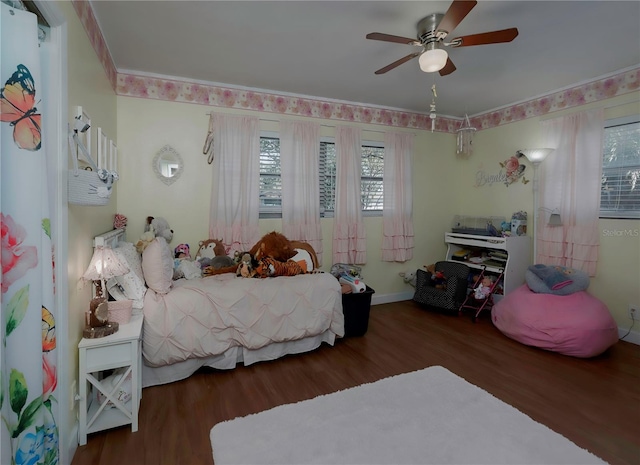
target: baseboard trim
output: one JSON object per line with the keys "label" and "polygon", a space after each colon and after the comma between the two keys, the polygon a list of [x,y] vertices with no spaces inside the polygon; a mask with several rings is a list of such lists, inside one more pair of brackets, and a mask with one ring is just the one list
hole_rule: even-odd
{"label": "baseboard trim", "polygon": [[[408,300],[412,300],[414,294],[413,290],[397,293],[379,295],[375,294],[372,297],[371,305],[376,305],[396,302]],[[629,328],[618,327],[618,334],[619,338],[624,337],[623,341],[635,344],[640,345],[640,331],[629,331]]]}
{"label": "baseboard trim", "polygon": [[372,297],[371,305],[376,305],[396,302],[408,300],[412,300],[415,291],[408,291],[399,293],[387,294],[378,295],[374,293]]}
{"label": "baseboard trim", "polygon": [[640,332],[636,331],[629,331],[629,328],[618,327],[618,333],[620,338],[624,337],[623,341],[632,343],[640,346]]}

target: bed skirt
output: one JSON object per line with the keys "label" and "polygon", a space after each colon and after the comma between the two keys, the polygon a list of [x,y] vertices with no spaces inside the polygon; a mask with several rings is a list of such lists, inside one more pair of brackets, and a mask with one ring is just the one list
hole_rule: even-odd
{"label": "bed skirt", "polygon": [[145,364],[143,359],[142,370],[142,388],[174,382],[188,378],[201,367],[206,366],[217,369],[233,369],[239,362],[247,366],[257,362],[277,359],[285,355],[303,353],[316,349],[324,342],[334,345],[336,335],[333,331],[328,330],[321,334],[299,340],[273,343],[259,349],[253,350],[240,347],[234,347],[230,348],[222,354],[206,358],[190,359],[172,364],[158,367],[152,367]]}

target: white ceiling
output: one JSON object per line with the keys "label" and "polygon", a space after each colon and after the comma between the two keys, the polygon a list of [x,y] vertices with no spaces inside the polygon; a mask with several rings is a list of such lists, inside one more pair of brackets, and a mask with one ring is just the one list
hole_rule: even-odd
{"label": "white ceiling", "polygon": [[418,49],[413,46],[365,39],[366,33],[375,32],[415,38],[417,21],[432,13],[445,13],[451,1],[92,1],[92,7],[118,71],[177,77],[222,85],[247,87],[267,91],[362,103],[426,113],[431,101],[431,85],[437,84],[437,113],[457,117],[474,115],[608,75],[640,64],[640,1],[481,1],[446,39],[516,26],[520,34],[510,43],[446,49],[458,70],[443,78],[437,73],[422,73],[416,58],[382,75],[374,75],[374,71]]}

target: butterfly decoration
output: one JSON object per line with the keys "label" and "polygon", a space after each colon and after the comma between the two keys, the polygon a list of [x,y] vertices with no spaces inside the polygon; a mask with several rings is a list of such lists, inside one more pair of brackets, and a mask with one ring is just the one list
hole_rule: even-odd
{"label": "butterfly decoration", "polygon": [[56,345],[55,322],[54,316],[46,307],[42,306],[42,352],[48,352],[55,349]]}
{"label": "butterfly decoration", "polygon": [[19,148],[35,152],[41,148],[41,114],[37,113],[35,98],[36,91],[33,77],[26,66],[19,64],[17,69],[7,81],[0,91],[0,121],[9,123],[14,128],[13,133],[14,141]]}

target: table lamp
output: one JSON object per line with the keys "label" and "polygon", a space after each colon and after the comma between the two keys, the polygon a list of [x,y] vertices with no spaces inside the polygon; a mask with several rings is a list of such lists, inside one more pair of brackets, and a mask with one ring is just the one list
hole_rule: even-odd
{"label": "table lamp", "polygon": [[129,272],[128,267],[119,261],[112,249],[102,246],[96,246],[90,263],[82,278],[87,281],[93,281],[95,286],[95,297],[91,300],[89,310],[86,315],[86,325],[82,335],[87,338],[97,338],[107,336],[118,331],[118,322],[108,322],[108,310],[105,281],[114,277],[123,275]]}

